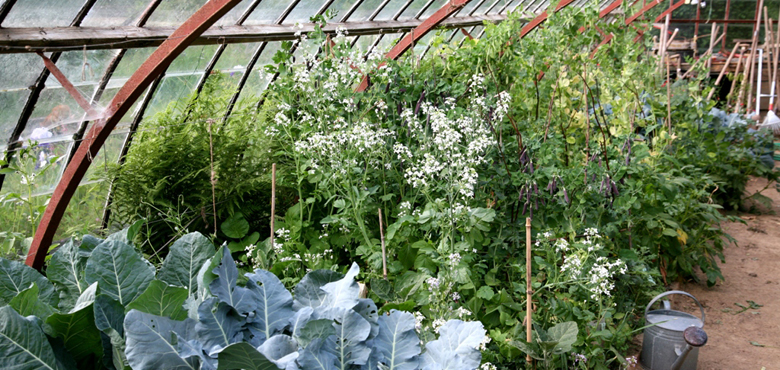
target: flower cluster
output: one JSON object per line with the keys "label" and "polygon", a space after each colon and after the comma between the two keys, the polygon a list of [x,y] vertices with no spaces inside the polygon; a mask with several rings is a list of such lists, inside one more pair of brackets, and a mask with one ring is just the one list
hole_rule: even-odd
{"label": "flower cluster", "polygon": [[611,293],[614,288],[614,283],[613,278],[616,273],[625,274],[627,270],[625,263],[618,259],[613,262],[609,262],[606,257],[598,257],[593,265],[592,265],[587,278],[587,285],[591,293],[591,298],[595,300],[604,295],[611,296]]}

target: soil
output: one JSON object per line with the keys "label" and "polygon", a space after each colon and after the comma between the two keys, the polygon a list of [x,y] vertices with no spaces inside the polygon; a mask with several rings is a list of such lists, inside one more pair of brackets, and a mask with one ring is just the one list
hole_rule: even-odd
{"label": "soil", "polygon": [[[761,194],[773,199],[771,209],[757,205],[752,210],[760,210],[761,214],[742,213],[738,214],[747,224],[732,222],[723,225],[724,229],[738,242],[724,251],[726,262],[720,265],[725,280],[710,288],[703,284],[692,282],[682,284],[680,288],[698,298],[705,308],[706,320],[704,328],[709,338],[707,345],[700,350],[698,370],[720,369],[739,370],[780,369],[780,195],[773,184]],[[747,191],[751,193],[764,188],[767,184],[766,180],[752,179],[748,184]],[[751,308],[750,300],[761,307]],[[740,307],[737,303],[749,308]]]}
{"label": "soil", "polygon": [[[699,350],[698,370],[780,370],[780,195],[773,184],[761,193],[773,200],[771,208],[755,204],[743,206],[743,212],[734,213],[743,219],[746,223],[732,222],[721,225],[737,242],[724,250],[726,263],[720,264],[724,280],[711,287],[692,281],[675,284],[672,288],[688,292],[695,296],[704,306],[706,317],[704,328],[708,335],[708,343]],[[672,308],[699,315],[695,303],[681,295],[672,300]],[[767,184],[766,180],[751,179],[746,190],[751,193],[764,188]]]}

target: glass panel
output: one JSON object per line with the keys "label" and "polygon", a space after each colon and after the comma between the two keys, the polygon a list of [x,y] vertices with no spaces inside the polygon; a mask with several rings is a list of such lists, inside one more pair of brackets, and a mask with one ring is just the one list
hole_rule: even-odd
{"label": "glass panel", "polygon": [[[141,95],[122,118],[115,128],[114,127],[114,132],[121,131],[126,131],[135,114],[136,109],[145,95],[145,92],[144,95]],[[121,86],[113,88],[107,88],[102,97],[100,101],[101,106],[107,106],[121,87]],[[89,123],[86,133],[87,131],[88,133],[94,123],[94,121]]]}
{"label": "glass panel", "polygon": [[[384,8],[379,13],[373,20],[391,20],[398,11],[405,6],[407,2],[412,0],[390,0]],[[367,9],[368,13],[363,20],[367,20],[367,19],[379,5],[381,1],[377,2],[375,1],[365,0],[358,10]],[[354,20],[358,20],[356,17]],[[416,0],[421,1],[423,0]]]}
{"label": "glass panel", "polygon": [[203,71],[213,56],[218,46],[214,45],[205,45],[203,46],[193,46],[189,47],[173,61],[167,70],[166,74],[174,73]]}
{"label": "glass panel", "polygon": [[450,45],[455,46],[459,45],[461,41],[465,36],[461,30],[460,29],[456,29],[453,34],[450,35],[451,39],[450,41]]}
{"label": "glass panel", "polygon": [[130,49],[126,51],[119,64],[112,75],[100,99],[100,106],[105,107],[111,100],[122,86],[126,83],[129,78],[156,48],[141,48],[139,49]]}
{"label": "glass panel", "polygon": [[[363,0],[352,15],[349,19],[350,22],[359,22],[367,20],[370,15],[382,4],[383,0]],[[394,12],[386,9],[391,6],[397,9],[407,1],[405,0],[391,0],[383,9],[388,11],[390,13],[389,17],[392,17]],[[344,11],[349,8],[352,4],[349,4]]]}
{"label": "glass panel", "polygon": [[295,7],[288,16],[283,23],[287,24],[302,23],[308,23],[311,17],[315,15],[322,5],[326,3],[327,0],[301,0]]}
{"label": "glass panel", "polygon": [[448,3],[448,0],[435,0],[422,15],[419,19],[427,19],[433,14],[440,9],[446,4]]}
{"label": "glass panel", "polygon": [[535,5],[536,6],[530,9],[535,13],[540,13],[544,11],[548,8],[550,3],[549,0],[545,0]]}
{"label": "glass panel", "polygon": [[[85,113],[75,100],[59,83],[54,77],[50,75],[22,135],[23,140],[31,139],[35,140],[54,139],[61,137],[68,137],[76,132]],[[84,53],[80,51],[63,52],[56,65],[87,101],[90,101],[107,65],[118,51],[114,50],[93,50],[86,52],[87,62],[84,62]]]}
{"label": "glass panel", "polygon": [[2,71],[0,74],[0,91],[4,91],[14,89],[26,89],[34,83],[39,76],[44,67],[42,59],[37,55],[32,52],[27,54],[0,54],[0,66],[2,66]]}
{"label": "glass panel", "polygon": [[170,103],[177,103],[191,94],[194,90],[203,72],[201,71],[196,73],[183,73],[167,74],[160,84],[144,114],[144,119],[152,116],[166,109]]}
{"label": "glass panel", "polygon": [[3,73],[0,73],[0,147],[4,147],[17,123],[22,110],[30,94],[29,86],[32,86],[44,68],[42,60],[40,57],[34,54],[4,54],[0,56],[0,64],[4,69]]}
{"label": "glass panel", "polygon": [[150,27],[161,26],[179,26],[200,8],[200,7],[207,2],[203,0],[181,0],[173,1],[170,0],[166,1],[163,0],[151,16],[146,25]]}
{"label": "glass panel", "polygon": [[363,51],[365,54],[368,50],[376,41],[379,35],[363,35],[358,38],[354,45],[354,48]]}
{"label": "glass panel", "polygon": [[204,71],[206,66],[215,53],[217,45],[206,45],[204,46],[193,46],[188,48],[172,62],[151,101],[145,113],[144,117],[149,117],[165,109],[169,103],[183,99],[193,92]]}
{"label": "glass panel", "polygon": [[[342,18],[351,7],[360,0],[336,0],[327,8],[337,14],[333,20],[333,22],[340,21]],[[356,15],[352,15],[348,20],[354,20]],[[375,0],[371,0],[372,2],[379,3]]]}
{"label": "glass panel", "polygon": [[232,83],[236,87],[246,70],[246,65],[262,43],[243,43],[241,44],[231,44],[227,46],[217,62],[214,69],[222,72],[228,75],[230,83]]}
{"label": "glass panel", "polygon": [[18,0],[2,23],[2,27],[66,27],[70,25],[84,3],[84,0]]}
{"label": "glass panel", "polygon": [[468,16],[469,12],[479,3],[479,0],[472,0],[463,7],[460,11],[455,14],[455,16]]}
{"label": "glass panel", "polygon": [[510,12],[511,11],[515,11],[521,9],[523,1],[524,0],[512,0],[508,7],[505,8],[504,13]]}
{"label": "glass panel", "polygon": [[410,5],[401,15],[398,19],[401,20],[413,19],[415,16],[424,5],[428,3],[428,0],[414,0]]}
{"label": "glass panel", "polygon": [[[152,53],[156,48],[149,48],[128,49],[112,75],[112,78],[108,85],[114,84],[114,80],[122,79],[126,80],[131,76]],[[186,49],[184,53],[187,53]],[[126,81],[122,81],[123,84]]]}
{"label": "glass panel", "polygon": [[239,102],[243,102],[247,99],[254,99],[260,95],[267,86],[272,75],[265,73],[265,66],[273,63],[273,57],[280,47],[280,42],[269,42],[259,57],[239,96]]}
{"label": "glass panel", "polygon": [[220,26],[235,25],[240,17],[246,10],[255,0],[244,0],[237,5],[215,23],[216,26]]}
{"label": "glass panel", "polygon": [[383,54],[385,54],[406,34],[398,33],[393,33],[391,34],[385,34],[379,42],[377,46],[376,45],[376,49]]}
{"label": "glass panel", "polygon": [[486,13],[488,14],[497,14],[502,10],[509,0],[499,0],[493,8]]}
{"label": "glass panel", "polygon": [[81,24],[82,27],[99,27],[130,26],[135,25],[138,19],[150,2],[150,0],[98,0],[93,6]]}
{"label": "glass panel", "polygon": [[34,174],[34,178],[31,182],[17,173],[7,175],[3,184],[0,194],[6,194],[11,192],[21,194],[25,196],[32,194],[33,196],[52,192],[58,181],[65,166],[66,156],[72,141],[68,140],[62,140],[51,142],[42,142],[34,148],[32,150],[29,156],[20,159],[18,155],[14,156],[13,161],[15,165],[23,169],[24,173],[29,175]]}
{"label": "glass panel", "polygon": [[126,134],[122,133],[113,133],[107,138],[105,143],[94,158],[92,163],[88,169],[80,184],[82,185],[93,182],[99,181],[105,177],[107,169],[113,164],[117,162]]}
{"label": "glass panel", "polygon": [[0,115],[0,149],[5,147],[10,136],[17,123],[22,110],[29,96],[29,90],[17,90],[0,92]]}
{"label": "glass panel", "polygon": [[414,46],[413,50],[405,52],[408,53],[413,53],[416,58],[421,57],[425,51],[427,47],[438,32],[430,32],[422,37]]}
{"label": "glass panel", "polygon": [[247,25],[268,24],[272,24],[286,8],[289,4],[291,0],[262,0],[258,6],[250,15],[244,24]]}
{"label": "glass panel", "polygon": [[54,240],[59,240],[71,236],[75,233],[93,233],[99,226],[101,222],[103,209],[108,189],[108,182],[98,182],[87,185],[80,186],[69,203],[62,220],[55,235]]}

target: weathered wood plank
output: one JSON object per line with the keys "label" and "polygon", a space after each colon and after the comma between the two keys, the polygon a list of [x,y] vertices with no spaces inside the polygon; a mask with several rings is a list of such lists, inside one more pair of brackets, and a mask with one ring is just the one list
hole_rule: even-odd
{"label": "weathered wood plank", "polygon": [[[50,28],[0,28],[0,53],[9,53],[42,52],[68,49],[81,50],[85,45],[88,50],[99,49],[132,48],[158,46],[172,34],[176,27],[140,27],[129,26],[106,28],[70,27]],[[308,23],[297,29],[294,25],[239,25],[212,27],[201,35],[192,45],[290,40],[297,39],[296,33],[300,31],[306,33],[314,30],[314,24]],[[411,30],[420,25],[424,20],[415,20],[330,23],[323,28],[327,32],[333,32],[340,27],[347,31],[349,35],[365,35],[402,32]],[[459,28],[480,25],[484,22],[500,22],[506,19],[507,15],[486,15],[484,16],[467,16],[450,18],[439,25],[444,28]]]}

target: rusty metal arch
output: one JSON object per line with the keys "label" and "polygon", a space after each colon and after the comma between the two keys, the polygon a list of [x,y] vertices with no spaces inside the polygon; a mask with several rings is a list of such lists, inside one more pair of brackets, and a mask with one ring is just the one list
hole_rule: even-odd
{"label": "rusty metal arch", "polygon": [[91,163],[91,158],[95,157],[115,126],[132,105],[157,76],[165,70],[170,64],[192,41],[242,0],[210,0],[181,25],[138,69],[118,92],[106,108],[105,117],[95,123],[64,172],[43,215],[26,260],[26,264],[39,270],[43,267],[48,248],[63,216],[68,204]]}

